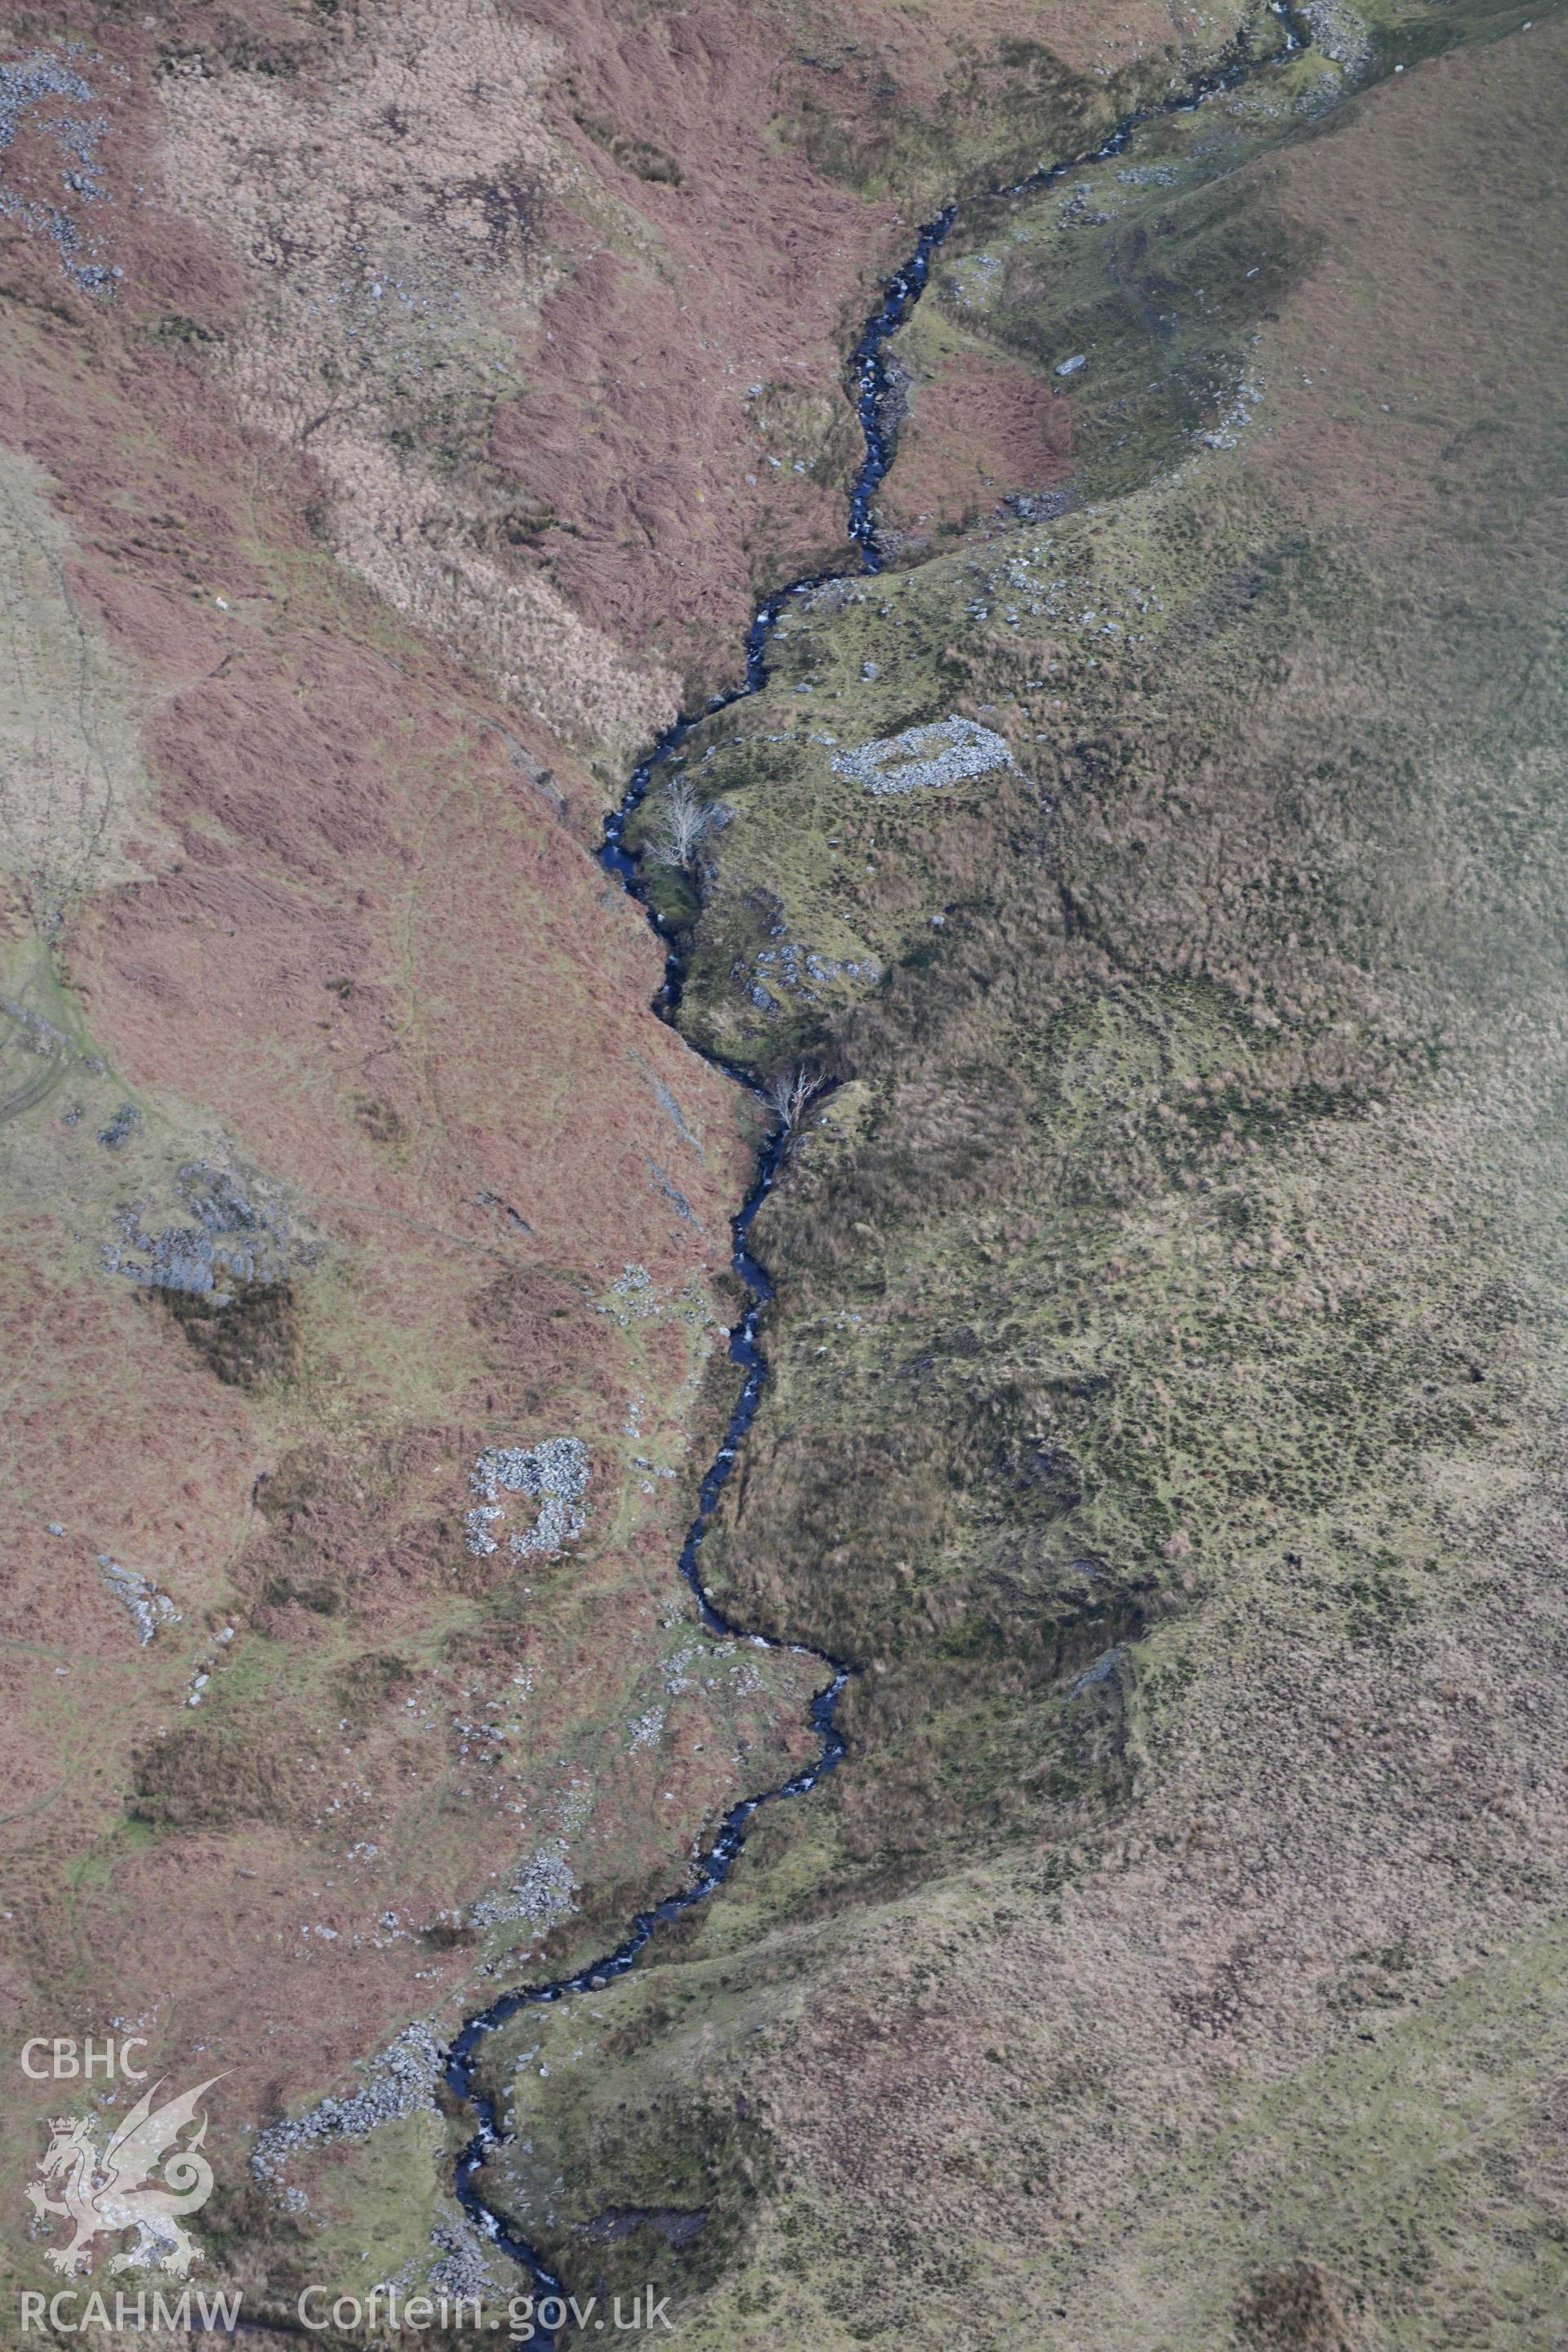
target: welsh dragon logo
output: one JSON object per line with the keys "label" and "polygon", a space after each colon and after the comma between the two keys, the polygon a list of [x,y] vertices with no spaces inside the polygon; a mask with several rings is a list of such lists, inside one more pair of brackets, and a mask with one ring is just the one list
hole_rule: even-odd
{"label": "welsh dragon logo", "polygon": [[[206,2134],[205,2115],[184,2148],[175,2146],[180,2133],[195,2120],[198,2104],[217,2076],[154,2109],[153,2102],[161,2084],[153,2084],[122,2120],[61,2117],[51,2119],[51,2141],[38,2167],[44,2181],[28,2183],[26,2193],[37,2217],[61,2216],[75,2226],[70,2244],[47,2249],[46,2260],[66,2275],[91,2269],[93,2242],[100,2234],[136,2231],[135,2242],[109,2263],[110,2275],[142,2267],[184,2278],[202,2252],[182,2223],[205,2203],[214,2187],[212,2169],[200,2151]],[[111,2133],[101,2150],[95,2137],[100,2119]]]}

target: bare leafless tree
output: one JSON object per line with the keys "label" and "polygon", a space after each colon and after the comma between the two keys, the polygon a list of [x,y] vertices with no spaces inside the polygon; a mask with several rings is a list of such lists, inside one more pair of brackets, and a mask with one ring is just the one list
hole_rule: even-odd
{"label": "bare leafless tree", "polygon": [[649,837],[649,854],[658,862],[680,870],[689,868],[702,842],[714,826],[714,810],[699,800],[689,784],[683,780],[673,780],[665,786]]}
{"label": "bare leafless tree", "polygon": [[824,1081],[820,1073],[805,1065],[780,1071],[761,1088],[763,1098],[773,1116],[776,1128],[787,1139],[795,1134],[807,1108],[822,1091]]}

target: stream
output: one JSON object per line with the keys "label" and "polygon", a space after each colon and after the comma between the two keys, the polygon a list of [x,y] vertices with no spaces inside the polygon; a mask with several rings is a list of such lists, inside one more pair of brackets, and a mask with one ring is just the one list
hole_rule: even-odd
{"label": "stream", "polygon": [[[467,2020],[446,2054],[445,2077],[449,2088],[478,2115],[479,2127],[457,2161],[456,2189],[459,2203],[486,2236],[531,2280],[538,2299],[559,2298],[561,2318],[552,2328],[537,2320],[529,2336],[510,2337],[540,2352],[555,2352],[565,2320],[567,2288],[530,2244],[483,2200],[479,2178],[506,2137],[497,2105],[478,2079],[480,2050],[489,2035],[524,2010],[604,1989],[632,1968],[658,1927],[703,1901],[723,1884],[742,1849],[750,1822],[763,1805],[805,1796],[845,1759],[846,1740],[837,1723],[838,1702],[856,1666],[805,1646],[769,1641],[763,1645],[817,1659],[826,1676],[810,1708],[819,1744],[816,1760],[786,1781],[733,1805],[679,1889],[634,1916],[614,1950],[564,1977],[509,1991]],[[859,551],[861,575],[883,569],[872,504],[896,455],[897,427],[889,417],[887,347],[925,290],[932,259],[960,215],[956,201],[921,228],[912,256],[888,282],[849,358],[848,369],[867,453],[849,488],[847,536]],[[767,1275],[748,1247],[751,1224],[776,1181],[789,1139],[783,1129],[762,1152],[754,1183],[731,1223],[731,1265],[747,1290],[747,1310],[729,1336],[730,1355],[744,1376],[721,1445],[700,1485],[698,1509],[679,1554],[679,1570],[695,1594],[700,1622],[712,1634],[761,1642],[714,1607],[701,1580],[700,1553],[714,1510],[759,1405],[768,1369],[757,1338],[761,1318],[773,1293]],[[637,862],[625,846],[625,829],[662,767],[700,721],[757,692],[767,683],[767,646],[788,605],[843,573],[823,572],[776,590],[758,609],[747,633],[742,681],[673,723],[633,773],[620,804],[606,819],[600,862],[630,895],[643,900]],[[1162,116],[1186,112],[1298,54],[1305,43],[1285,0],[1274,0],[1271,11],[1285,26],[1284,45],[1261,59],[1244,55],[1177,97],[1130,114],[1097,146],[972,200],[979,205],[1038,193],[1074,172],[1118,155],[1141,126]],[[684,971],[672,949],[655,1009],[668,1021],[679,1008]],[[738,1084],[749,1084],[745,1073],[725,1070]]]}

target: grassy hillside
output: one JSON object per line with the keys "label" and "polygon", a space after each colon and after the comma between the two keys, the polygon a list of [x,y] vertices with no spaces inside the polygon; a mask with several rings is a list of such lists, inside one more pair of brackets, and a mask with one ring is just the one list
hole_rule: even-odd
{"label": "grassy hillside", "polygon": [[[686,772],[721,816],[700,849],[683,1026],[704,1047],[832,1078],[756,1234],[781,1286],[769,1339],[776,1382],[710,1549],[723,1604],[857,1658],[851,1764],[821,1800],[761,1830],[731,1895],[590,2012],[531,2021],[516,2095],[531,2152],[505,2179],[577,2278],[680,2277],[689,2343],[1333,2347],[1541,2344],[1563,2325],[1563,2184],[1549,2117],[1561,2034],[1563,1234],[1563,498],[1568,442],[1556,354],[1568,34],[1550,20],[1507,42],[1428,60],[1282,143],[1193,121],[987,225],[945,259],[911,340],[919,405],[979,338],[1060,386],[1057,512],[952,513],[953,543],[878,580],[819,593],[787,625],[767,690],[691,740]],[[657,2217],[609,2237],[605,2209]]]}

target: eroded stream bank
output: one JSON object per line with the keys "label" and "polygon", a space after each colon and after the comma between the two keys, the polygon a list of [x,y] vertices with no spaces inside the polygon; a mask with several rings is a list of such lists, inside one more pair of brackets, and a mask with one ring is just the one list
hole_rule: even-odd
{"label": "eroded stream bank", "polygon": [[[480,2129],[458,2160],[457,2187],[459,2200],[487,2234],[531,2277],[542,2300],[565,2290],[534,2249],[500,2219],[481,2197],[480,2176],[502,2137],[495,2102],[478,2079],[478,2057],[488,2036],[529,2007],[552,2004],[575,1994],[602,1990],[631,1968],[660,1922],[673,1919],[710,1895],[726,1879],[742,1847],[751,1819],[767,1803],[805,1795],[843,1759],[846,1743],[835,1717],[851,1667],[823,1654],[745,1633],[712,1605],[700,1579],[700,1552],[709,1523],[760,1401],[767,1367],[756,1337],[761,1315],[773,1292],[765,1272],[748,1249],[749,1228],[775,1181],[787,1139],[782,1132],[762,1153],[756,1181],[732,1223],[731,1264],[750,1294],[746,1312],[729,1336],[730,1357],[742,1370],[742,1384],[718,1451],[700,1485],[698,1509],[679,1554],[679,1571],[694,1591],[703,1629],[715,1636],[739,1638],[766,1647],[794,1646],[797,1654],[819,1659],[827,1677],[812,1703],[811,1718],[820,1742],[816,1760],[776,1787],[742,1800],[731,1809],[681,1889],[634,1916],[621,1942],[610,1952],[560,1979],[511,1991],[467,2021],[448,2053],[445,2072],[448,2086],[476,2109]],[[523,2342],[550,2345],[556,2331],[537,2326]]]}
{"label": "eroded stream bank", "polygon": [[[759,1404],[767,1372],[757,1333],[773,1286],[748,1246],[749,1228],[777,1179],[789,1135],[783,1129],[762,1153],[755,1182],[732,1222],[731,1264],[746,1289],[747,1309],[730,1335],[730,1355],[742,1371],[742,1385],[718,1451],[700,1485],[698,1511],[680,1550],[679,1570],[695,1594],[705,1630],[819,1659],[826,1678],[811,1706],[820,1748],[816,1761],[786,1781],[732,1806],[679,1890],[636,1915],[613,1951],[560,1979],[510,1991],[468,2019],[449,2049],[445,2070],[447,2086],[479,2116],[479,2129],[458,2159],[455,2185],[461,2204],[484,2232],[532,2281],[540,2302],[560,2298],[560,2318],[516,2339],[552,2352],[566,2322],[566,2287],[535,2250],[485,2201],[481,2177],[505,2137],[496,2101],[480,2082],[480,2054],[489,2037],[524,2011],[603,1990],[632,1968],[660,1921],[675,1919],[723,1885],[742,1848],[752,1819],[766,1804],[805,1795],[843,1760],[847,1747],[836,1716],[854,1665],[800,1645],[784,1645],[735,1625],[712,1605],[700,1577],[700,1547]],[[860,552],[862,575],[883,569],[873,503],[896,456],[897,430],[891,415],[886,349],[926,289],[932,259],[962,214],[954,202],[923,226],[910,257],[889,281],[850,355],[848,368],[867,452],[849,489],[847,536]],[[789,604],[846,573],[815,573],[777,591],[760,606],[747,633],[743,678],[732,691],[679,719],[635,771],[618,808],[606,819],[601,861],[630,895],[644,899],[637,860],[624,844],[627,825],[660,771],[700,721],[761,690],[767,681],[767,646]],[[1180,96],[1127,115],[1098,145],[973,200],[975,205],[1037,194],[1072,173],[1121,154],[1142,125],[1192,110],[1256,76],[1280,68],[1306,46],[1287,6],[1272,8],[1285,30],[1281,45],[1263,59],[1244,55]],[[670,1019],[679,1004],[683,976],[680,955],[671,950],[656,1009]]]}

